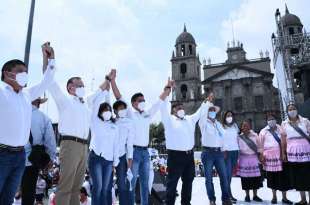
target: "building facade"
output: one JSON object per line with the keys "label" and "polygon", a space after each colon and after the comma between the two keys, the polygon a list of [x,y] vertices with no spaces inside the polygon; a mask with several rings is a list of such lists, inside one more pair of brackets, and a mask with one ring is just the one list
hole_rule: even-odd
{"label": "building facade", "polygon": [[[199,57],[196,53],[196,43],[194,37],[185,29],[178,37],[176,41],[175,50],[172,55],[171,64],[172,62],[172,79],[176,81],[176,87],[172,101],[183,102],[187,113],[192,113],[196,111],[205,97],[205,94],[212,90],[215,94],[215,104],[221,107],[222,111],[230,110],[234,112],[238,123],[245,119],[251,119],[253,130],[258,131],[266,125],[265,115],[267,112],[280,113],[279,106],[279,98],[277,90],[273,85],[273,72],[271,74],[269,53],[260,54],[260,58],[254,59],[247,59],[245,51],[241,43],[233,43],[227,47],[227,60],[219,64],[211,64],[210,59],[208,64],[204,61],[202,67],[200,63]],[[203,80],[201,76],[201,68],[203,69],[204,75]],[[199,134],[196,140],[199,143]]]}

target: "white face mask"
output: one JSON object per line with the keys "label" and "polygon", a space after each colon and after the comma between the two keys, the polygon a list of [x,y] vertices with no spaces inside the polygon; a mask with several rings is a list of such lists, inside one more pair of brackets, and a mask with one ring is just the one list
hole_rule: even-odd
{"label": "white face mask", "polygon": [[20,72],[22,73],[18,73],[17,72],[16,77],[15,81],[22,87],[25,87],[28,82],[28,74],[25,72]]}
{"label": "white face mask", "polygon": [[105,121],[109,121],[111,119],[112,115],[113,114],[109,111],[106,111],[102,113],[102,117],[104,120]]}
{"label": "white face mask", "polygon": [[185,111],[182,109],[177,111],[177,116],[180,118],[184,118],[185,116]]}
{"label": "white face mask", "polygon": [[121,118],[125,118],[127,115],[127,110],[125,109],[120,110],[118,112],[118,116]]}
{"label": "white face mask", "polygon": [[274,127],[275,127],[277,122],[275,121],[277,120],[270,120],[268,121],[267,122],[269,127],[273,128]]}
{"label": "white face mask", "polygon": [[145,107],[145,102],[141,102],[138,104],[138,108],[140,111],[144,111]]}
{"label": "white face mask", "polygon": [[75,92],[77,97],[82,98],[85,96],[85,88],[83,87],[78,87],[76,88],[76,92]]}
{"label": "white face mask", "polygon": [[208,114],[209,118],[214,119],[216,118],[217,113],[214,111],[210,111]]}
{"label": "white face mask", "polygon": [[230,124],[233,122],[233,118],[231,117],[227,117],[226,120],[227,123]]}
{"label": "white face mask", "polygon": [[292,111],[288,111],[288,113],[289,117],[294,118],[296,117],[298,113],[297,114],[297,110],[290,110]]}

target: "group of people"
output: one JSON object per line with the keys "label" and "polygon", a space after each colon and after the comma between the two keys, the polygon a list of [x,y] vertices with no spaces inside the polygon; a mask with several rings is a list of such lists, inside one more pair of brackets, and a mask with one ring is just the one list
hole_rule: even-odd
{"label": "group of people", "polygon": [[[86,190],[81,189],[87,167],[92,181],[91,196],[91,205],[112,205],[112,195],[113,173],[117,178],[120,205],[133,205],[135,201],[135,188],[139,177],[141,205],[149,205],[149,182],[150,158],[148,150],[149,140],[149,128],[155,113],[160,112],[165,131],[166,147],[168,155],[167,164],[167,186],[165,204],[170,205],[175,204],[177,193],[176,189],[179,179],[182,178],[181,205],[191,205],[192,182],[195,176],[194,148],[195,130],[197,122],[201,132],[202,158],[207,194],[211,205],[215,204],[216,200],[212,179],[214,166],[220,178],[223,205],[229,205],[237,201],[233,196],[230,186],[233,170],[238,163],[238,174],[241,178],[242,189],[246,192],[245,202],[251,202],[249,190],[253,190],[253,201],[262,202],[256,192],[262,185],[262,169],[267,172],[267,186],[273,190],[272,203],[277,203],[276,190],[283,191],[282,203],[293,204],[286,198],[286,191],[293,189],[300,191],[301,200],[298,205],[307,204],[306,194],[310,189],[310,120],[299,116],[295,104],[287,106],[288,116],[281,126],[277,124],[276,116],[271,113],[267,114],[265,128],[257,135],[251,128],[251,123],[247,120],[242,121],[240,131],[232,111],[224,112],[222,122],[216,119],[221,109],[213,104],[215,93],[209,93],[199,109],[193,115],[187,115],[183,103],[175,102],[170,105],[168,97],[175,86],[175,82],[169,79],[158,99],[149,109],[145,108],[145,99],[142,93],[132,95],[130,103],[122,96],[116,82],[116,70],[112,69],[104,78],[97,91],[86,97],[84,83],[81,77],[73,77],[68,80],[66,86],[67,94],[62,90],[54,78],[56,68],[54,51],[49,42],[42,45],[44,78],[38,85],[28,88],[28,68],[21,60],[12,60],[5,63],[2,68],[0,94],[0,205],[11,205],[17,190],[21,186],[22,204],[33,205],[35,198],[35,189],[40,169],[51,166],[56,154],[56,144],[51,122],[38,108],[46,100],[40,98],[45,91],[49,91],[55,102],[59,113],[58,129],[60,136],[60,151],[59,156],[60,172],[54,203],[58,205],[80,205],[82,192],[88,200]],[[110,89],[117,100],[112,104],[110,100]]]}

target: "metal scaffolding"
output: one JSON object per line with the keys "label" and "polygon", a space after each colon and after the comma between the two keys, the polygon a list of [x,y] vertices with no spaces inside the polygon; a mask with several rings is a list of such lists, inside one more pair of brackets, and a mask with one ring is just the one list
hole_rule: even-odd
{"label": "metal scaffolding", "polygon": [[296,74],[302,66],[310,64],[310,33],[300,31],[300,32],[292,34],[287,34],[283,25],[282,17],[278,9],[275,14],[275,18],[277,27],[277,34],[272,34],[272,42],[274,61],[274,67],[276,74],[278,86],[280,93],[279,98],[280,96],[282,118],[284,119],[286,114],[284,106],[290,103],[295,103],[296,99],[295,98],[296,93],[300,92],[299,84],[300,80],[296,78]]}

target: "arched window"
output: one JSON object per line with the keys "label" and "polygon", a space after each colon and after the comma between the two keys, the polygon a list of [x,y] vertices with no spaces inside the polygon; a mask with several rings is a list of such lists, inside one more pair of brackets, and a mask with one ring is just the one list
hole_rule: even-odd
{"label": "arched window", "polygon": [[289,35],[291,35],[295,34],[294,27],[289,27]]}
{"label": "arched window", "polygon": [[181,56],[185,56],[185,45],[183,43],[181,46]]}
{"label": "arched window", "polygon": [[189,54],[192,55],[193,54],[193,50],[192,45],[189,45]]}
{"label": "arched window", "polygon": [[187,71],[187,65],[184,63],[183,62],[180,66],[180,71],[182,79],[183,77],[184,79]]}
{"label": "arched window", "polygon": [[186,99],[187,93],[188,90],[187,85],[183,84],[182,86],[181,84],[181,90],[182,98],[185,99]]}

